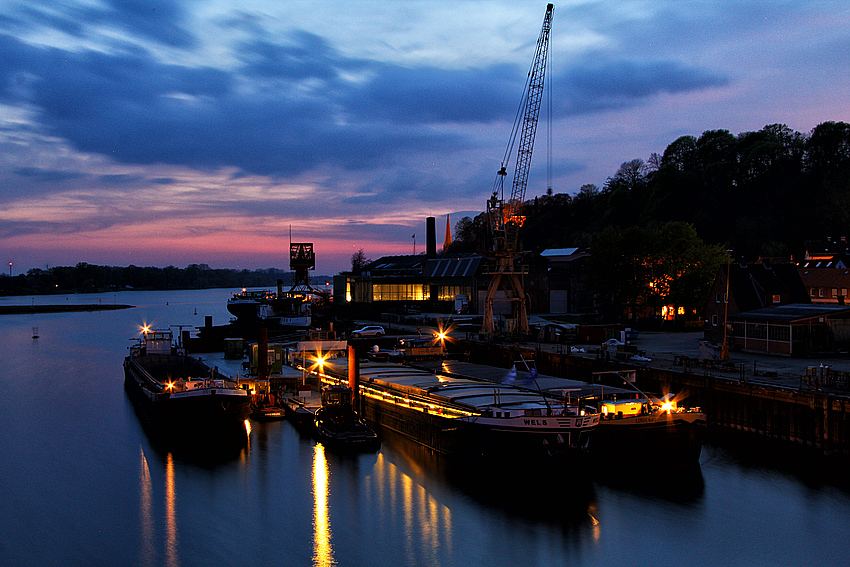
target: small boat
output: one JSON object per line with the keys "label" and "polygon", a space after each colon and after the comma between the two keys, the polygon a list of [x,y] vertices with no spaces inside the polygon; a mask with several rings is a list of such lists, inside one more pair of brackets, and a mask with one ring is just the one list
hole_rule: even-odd
{"label": "small boat", "polygon": [[284,406],[287,419],[291,422],[296,429],[306,434],[312,435],[315,428],[315,415],[320,405],[318,401],[313,398],[311,388],[306,385],[299,385],[296,395],[289,394],[285,395],[281,398],[281,402]]}
{"label": "small boat", "polygon": [[250,416],[253,420],[266,422],[273,421],[279,421],[286,418],[285,408],[282,402],[282,397],[279,391],[276,393],[272,391],[268,380],[257,380],[252,383],[251,407]]}
{"label": "small boat", "polygon": [[240,434],[247,436],[245,422],[250,410],[251,399],[247,391],[238,387],[236,382],[196,358],[186,355],[184,350],[173,346],[171,330],[144,330],[143,338],[130,348],[130,354],[124,359],[125,388],[129,393],[146,425],[168,434],[189,439],[214,438],[220,435]]}
{"label": "small boat", "polygon": [[315,412],[315,434],[318,440],[333,450],[342,451],[365,452],[376,452],[380,447],[380,442],[374,431],[367,426],[354,410],[352,406],[352,390],[346,386],[340,385],[323,386],[321,393],[322,406]]}

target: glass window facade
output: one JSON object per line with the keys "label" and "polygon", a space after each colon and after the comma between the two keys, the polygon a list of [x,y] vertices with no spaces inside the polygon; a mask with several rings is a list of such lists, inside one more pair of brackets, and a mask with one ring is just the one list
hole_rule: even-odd
{"label": "glass window facade", "polygon": [[373,284],[372,289],[372,301],[424,301],[430,299],[429,294],[429,286],[424,284]]}

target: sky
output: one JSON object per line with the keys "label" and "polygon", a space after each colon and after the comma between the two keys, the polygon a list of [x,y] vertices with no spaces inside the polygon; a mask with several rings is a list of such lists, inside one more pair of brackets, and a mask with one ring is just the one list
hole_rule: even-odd
{"label": "sky", "polygon": [[[5,0],[0,6],[0,262],[11,262],[12,273],[83,263],[118,266],[184,266],[203,263],[217,268],[288,269],[289,242],[314,242],[317,275],[331,275],[350,268],[352,254],[362,249],[367,258],[424,252],[426,217],[436,217],[438,243],[442,243],[448,214],[451,224],[484,210],[503,160],[547,5],[523,0],[346,1],[190,0]],[[676,138],[722,128],[736,134],[779,123],[806,134],[821,122],[850,120],[850,4],[844,1],[603,0],[555,3],[546,80],[552,115],[542,110],[525,198],[547,192],[575,194],[584,183],[601,186],[624,162],[662,152]]]}

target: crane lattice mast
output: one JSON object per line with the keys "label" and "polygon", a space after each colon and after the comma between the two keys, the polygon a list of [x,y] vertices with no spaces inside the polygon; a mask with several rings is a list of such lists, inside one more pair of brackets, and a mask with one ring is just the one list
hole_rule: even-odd
{"label": "crane lattice mast", "polygon": [[[493,306],[498,291],[506,284],[505,298],[513,304],[512,311],[516,333],[528,334],[527,303],[522,284],[522,276],[526,270],[526,266],[516,264],[513,257],[521,251],[518,236],[519,229],[525,220],[522,212],[536,131],[544,87],[545,72],[548,56],[548,45],[554,6],[548,3],[541,31],[517,116],[501,167],[497,174],[496,187],[487,203],[488,216],[494,244],[494,261],[486,270],[492,277],[485,299],[485,308],[483,333],[491,335],[495,333]],[[507,174],[507,159],[511,154],[518,136],[519,142],[513,182],[510,198],[504,201],[504,179]]]}

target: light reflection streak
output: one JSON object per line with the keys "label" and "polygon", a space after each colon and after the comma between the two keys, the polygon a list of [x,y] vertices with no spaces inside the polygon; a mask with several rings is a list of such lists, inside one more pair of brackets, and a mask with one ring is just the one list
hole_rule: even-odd
{"label": "light reflection streak", "polygon": [[588,511],[588,515],[591,521],[591,531],[594,542],[599,543],[601,539],[601,530],[600,523],[596,516],[597,509],[595,504],[590,504]]}
{"label": "light reflection streak", "polygon": [[329,473],[323,445],[318,443],[314,446],[313,473],[314,514],[313,523],[314,533],[313,566],[324,567],[334,565],[333,550],[331,542],[331,534],[328,505],[328,487]]}
{"label": "light reflection streak", "polygon": [[169,452],[166,457],[166,490],[165,494],[166,512],[166,564],[170,567],[177,567],[179,563],[177,551],[177,537],[176,504],[174,474],[174,464],[173,455]]}
{"label": "light reflection streak", "polygon": [[143,565],[155,565],[154,556],[155,552],[154,545],[154,527],[152,511],[152,486],[150,472],[144,452],[140,445],[140,469],[139,474],[140,492],[140,516],[141,538],[140,563]]}
{"label": "light reflection streak", "polygon": [[376,491],[375,498],[380,504],[381,510],[388,510],[391,518],[380,518],[380,523],[398,527],[397,531],[403,552],[404,564],[440,564],[440,557],[451,556],[453,548],[453,526],[451,510],[431,494],[426,487],[416,480],[417,476],[406,473],[379,453],[372,480],[372,488]]}

